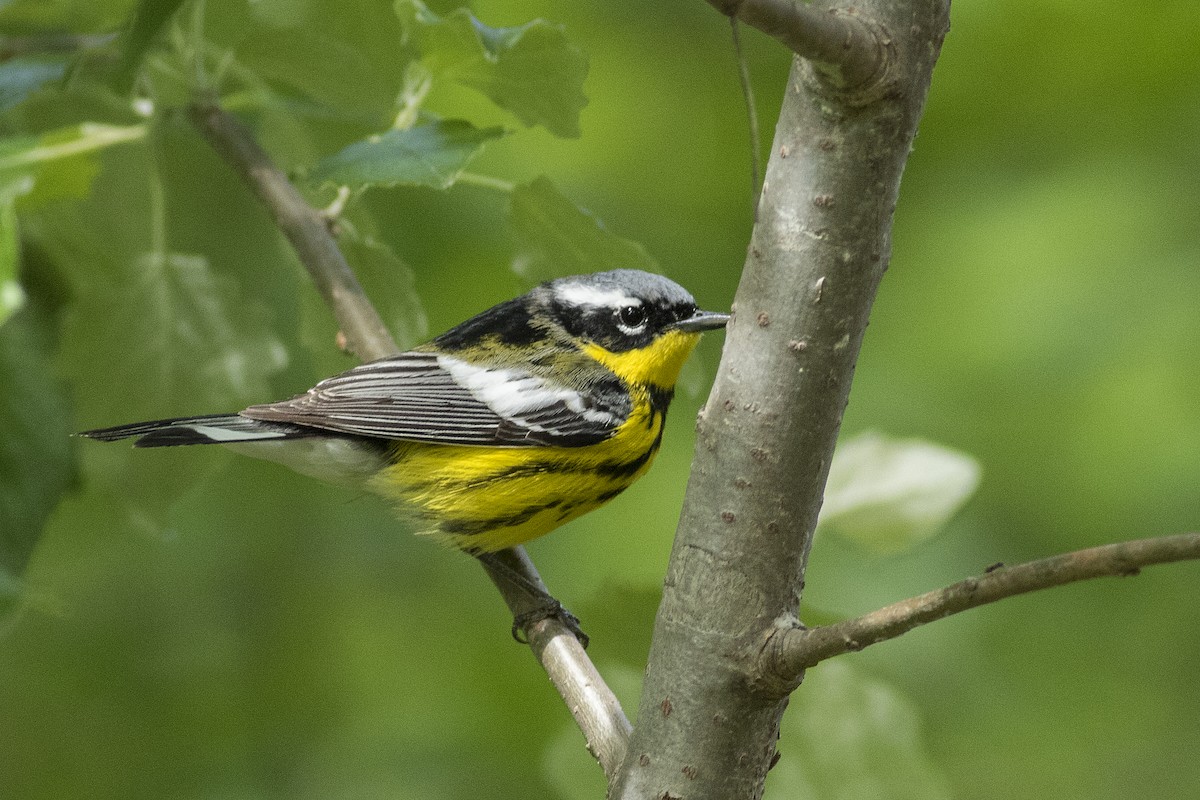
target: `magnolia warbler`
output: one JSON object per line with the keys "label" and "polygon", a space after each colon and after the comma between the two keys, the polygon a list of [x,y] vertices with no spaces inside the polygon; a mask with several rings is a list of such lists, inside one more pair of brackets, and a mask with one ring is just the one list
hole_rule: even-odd
{"label": "magnolia warbler", "polygon": [[724,327],[730,315],[699,310],[690,293],[665,277],[634,270],[617,270],[552,280],[480,314],[413,350],[355,367],[289,400],[250,407],[238,413],[176,418],[87,431],[81,435],[107,442],[134,437],[137,448],[216,443],[244,454],[279,462],[310,476],[363,488],[387,497],[418,522],[415,527],[473,555],[488,554],[536,538],[609,501],[646,472],[660,445],[665,417],[681,367],[704,331]]}

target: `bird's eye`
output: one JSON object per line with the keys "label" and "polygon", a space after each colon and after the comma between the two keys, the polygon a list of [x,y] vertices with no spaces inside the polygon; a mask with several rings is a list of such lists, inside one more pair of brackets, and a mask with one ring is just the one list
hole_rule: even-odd
{"label": "bird's eye", "polygon": [[627,332],[636,332],[646,325],[647,315],[646,309],[642,306],[635,306],[631,305],[622,307],[618,310],[617,314],[620,327]]}

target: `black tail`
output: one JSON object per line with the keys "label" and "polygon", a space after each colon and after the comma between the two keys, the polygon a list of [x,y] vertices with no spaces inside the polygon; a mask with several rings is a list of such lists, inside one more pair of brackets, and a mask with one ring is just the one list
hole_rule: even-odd
{"label": "black tail", "polygon": [[81,432],[79,435],[102,441],[114,441],[136,437],[134,447],[150,447],[201,444],[212,444],[291,439],[322,434],[319,430],[291,424],[257,421],[235,414],[217,414],[143,422]]}

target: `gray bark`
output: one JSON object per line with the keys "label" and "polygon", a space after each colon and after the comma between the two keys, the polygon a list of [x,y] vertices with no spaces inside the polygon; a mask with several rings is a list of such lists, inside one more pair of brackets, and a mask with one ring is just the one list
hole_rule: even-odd
{"label": "gray bark", "polygon": [[856,30],[871,30],[883,64],[864,82],[848,85],[825,66],[795,59],[776,131],[752,237],[717,378],[698,426],[696,455],[665,583],[636,723],[622,768],[609,793],[613,798],[757,798],[774,758],[779,719],[800,677],[762,669],[760,653],[775,631],[795,628],[810,541],[869,312],[890,254],[890,227],[901,178],[948,21],[948,4],[941,0],[869,1],[855,10]]}

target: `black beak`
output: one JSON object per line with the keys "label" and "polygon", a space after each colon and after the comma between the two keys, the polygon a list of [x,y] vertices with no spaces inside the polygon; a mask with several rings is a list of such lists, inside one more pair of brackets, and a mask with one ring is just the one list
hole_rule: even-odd
{"label": "black beak", "polygon": [[679,321],[670,326],[669,329],[692,333],[696,333],[725,327],[730,318],[730,314],[698,310],[690,317]]}

